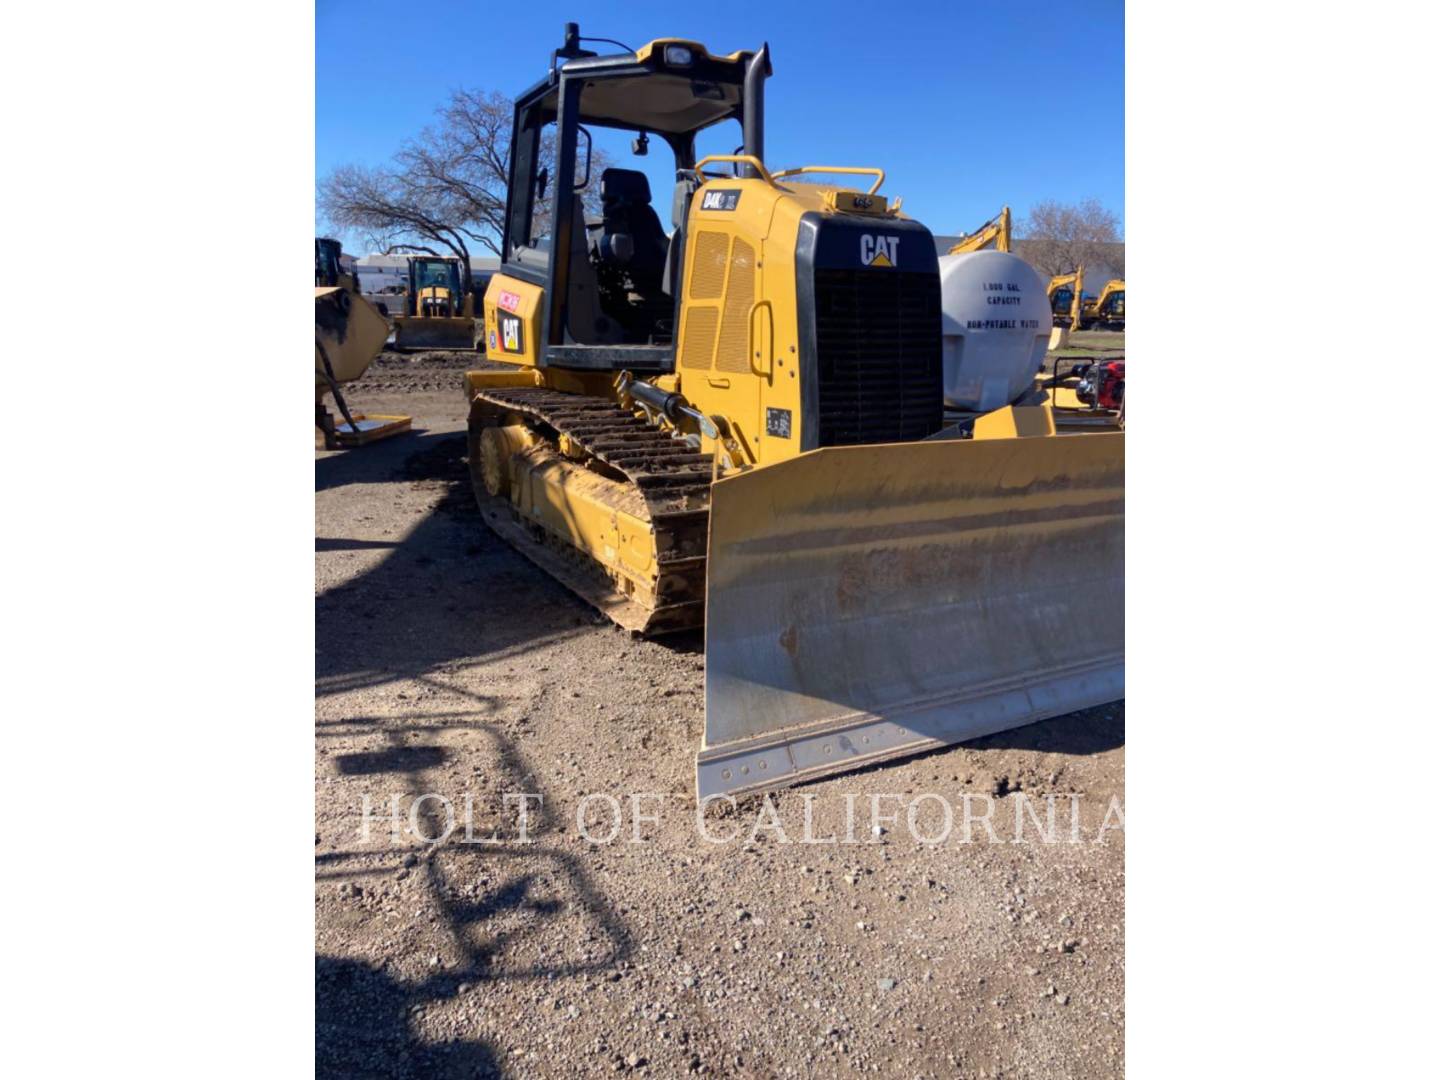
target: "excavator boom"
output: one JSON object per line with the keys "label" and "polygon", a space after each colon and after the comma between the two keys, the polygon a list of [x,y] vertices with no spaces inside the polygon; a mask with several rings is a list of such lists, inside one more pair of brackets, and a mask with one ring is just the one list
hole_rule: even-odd
{"label": "excavator boom", "polygon": [[947,253],[953,255],[988,249],[992,249],[1009,253],[1012,249],[1012,221],[1010,207],[1004,206],[1000,214],[952,246]]}

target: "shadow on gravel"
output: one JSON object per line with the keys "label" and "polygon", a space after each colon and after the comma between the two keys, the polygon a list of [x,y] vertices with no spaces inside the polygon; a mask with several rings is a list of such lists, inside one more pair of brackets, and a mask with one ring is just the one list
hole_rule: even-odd
{"label": "shadow on gravel", "polygon": [[[317,490],[344,484],[407,482],[426,495],[410,529],[375,566],[316,598],[316,697],[409,680],[437,699],[461,699],[456,708],[405,715],[355,715],[317,725],[321,738],[371,734],[383,743],[381,749],[336,755],[332,763],[341,776],[387,776],[388,791],[405,791],[407,804],[433,788],[428,770],[447,767],[449,751],[439,745],[406,741],[424,732],[455,728],[484,739],[473,750],[486,762],[486,789],[497,792],[534,792],[545,797],[521,748],[490,720],[503,699],[469,687],[462,671],[475,658],[525,661],[526,653],[589,631],[604,619],[497,538],[483,523],[470,490],[464,434],[415,434],[317,461]],[[366,883],[375,877],[414,873],[458,957],[442,970],[414,982],[349,958],[316,956],[316,1071],[322,1077],[481,1077],[501,1075],[495,1050],[481,1042],[439,1043],[417,1023],[417,1009],[453,1002],[471,987],[507,980],[547,980],[612,971],[632,953],[632,940],[621,917],[574,853],[546,841],[559,827],[551,797],[530,811],[530,843],[407,845],[377,866],[374,849],[330,852],[317,857],[317,881]],[[560,955],[534,956],[525,945],[554,919],[574,928],[573,947]],[[437,805],[426,803],[422,829],[430,837],[445,832]],[[371,547],[375,544],[330,537],[316,544],[320,552]],[[700,651],[698,633],[673,642],[682,651]],[[492,817],[503,837],[512,831],[513,817]]]}
{"label": "shadow on gravel", "polygon": [[375,967],[343,958],[316,956],[316,1023],[315,1076],[337,1080],[368,1078],[485,1078],[502,1076],[494,1051],[484,1042],[425,1043],[417,1039],[411,1025],[412,1010],[434,997],[426,988],[405,986]]}
{"label": "shadow on gravel", "polygon": [[396,548],[396,544],[389,541],[380,541],[340,538],[327,538],[317,537],[315,541],[315,552],[355,550],[386,550]]}
{"label": "shadow on gravel", "polygon": [[[424,980],[404,982],[373,966],[344,958],[316,955],[316,1076],[324,1077],[471,1078],[503,1075],[494,1050],[482,1041],[434,1042],[414,1024],[427,1007],[448,1005],[486,983],[558,979],[612,971],[631,955],[634,945],[625,924],[575,854],[543,841],[558,829],[553,800],[537,789],[532,768],[517,745],[476,713],[443,716],[444,724],[486,734],[495,757],[494,779],[497,790],[535,792],[542,800],[532,808],[528,842],[520,843],[502,824],[499,842],[461,843],[450,839],[415,851],[413,845],[399,848],[377,869],[373,851],[336,852],[317,855],[317,880],[373,880],[376,874],[406,874],[413,865],[459,959]],[[387,750],[339,759],[341,773],[385,770],[400,775],[410,801],[428,789],[424,772],[444,759],[437,747],[407,747],[397,742],[435,717],[419,716],[394,724],[372,718],[348,721],[392,742]],[[577,926],[570,936],[580,951],[565,957],[534,955],[520,946],[553,919],[568,919]],[[437,807],[426,804],[419,814],[424,835],[441,836],[445,828]],[[487,704],[489,700],[433,678],[434,686]]]}
{"label": "shadow on gravel", "polygon": [[[433,445],[436,441],[455,437],[451,435],[434,434],[418,429],[412,429],[398,435],[360,447],[325,453],[315,459],[315,490],[319,492],[344,485],[385,482],[394,480],[408,457]],[[461,436],[462,454],[464,440]]]}
{"label": "shadow on gravel", "polygon": [[1125,739],[1124,700],[1118,702],[1079,711],[989,736],[964,744],[975,749],[1014,749],[1082,756],[1097,754],[1123,746]]}
{"label": "shadow on gravel", "polygon": [[[316,597],[316,694],[340,692],[418,676],[470,658],[500,654],[517,656],[538,645],[563,639],[603,621],[602,617],[497,538],[484,523],[474,503],[466,462],[466,438],[460,433],[406,436],[317,461],[317,490],[326,484],[406,482],[431,495],[432,506],[418,511],[414,526],[377,566]],[[379,542],[330,537],[317,540],[317,552],[383,547]]]}
{"label": "shadow on gravel", "polygon": [[337,770],[344,775],[365,775],[389,772],[406,772],[438,766],[446,760],[446,752],[443,747],[431,745],[393,747],[382,751],[345,754],[337,755],[334,759]]}

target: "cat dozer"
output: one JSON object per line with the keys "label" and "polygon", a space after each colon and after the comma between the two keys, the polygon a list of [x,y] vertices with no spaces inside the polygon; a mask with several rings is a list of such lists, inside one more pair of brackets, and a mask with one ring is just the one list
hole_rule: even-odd
{"label": "cat dozer", "polygon": [[408,259],[408,281],[404,299],[405,313],[394,317],[394,348],[401,350],[472,350],[482,347],[483,327],[475,316],[475,299],[468,285],[469,277],[458,257],[416,256]]}
{"label": "cat dozer", "polygon": [[[763,92],[772,67],[769,47],[715,56],[698,42],[663,38],[621,55],[595,55],[570,23],[547,77],[516,98],[502,265],[483,297],[490,356],[512,370],[468,372],[470,467],[484,518],[503,538],[622,626],[645,635],[705,627],[705,727],[696,767],[698,798],[760,791],[999,731],[1123,697],[1123,433],[1058,436],[1046,395],[1027,378],[1016,400],[946,423],[940,272],[932,234],[881,192],[880,168],[815,166],[772,171],[763,161]],[[636,154],[658,139],[673,152],[672,234],[662,228],[644,172],[590,168],[591,130],[604,127],[632,132]],[[741,152],[696,158],[697,133],[737,125]],[[581,193],[598,182],[604,219],[586,224]],[[1013,319],[999,291],[994,319]],[[862,183],[810,183],[812,173]]]}
{"label": "cat dozer", "polygon": [[[361,295],[355,275],[344,273],[340,265],[341,245],[334,239],[315,238],[315,333],[316,424],[327,450],[360,445],[409,429],[411,417],[353,414],[347,405],[340,387],[361,377],[384,346],[390,330],[379,310]],[[330,394],[345,420],[336,424],[323,399]]]}

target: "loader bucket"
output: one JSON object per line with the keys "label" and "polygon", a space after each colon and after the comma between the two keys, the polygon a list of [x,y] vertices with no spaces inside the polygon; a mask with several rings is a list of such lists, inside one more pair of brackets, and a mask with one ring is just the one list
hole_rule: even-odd
{"label": "loader bucket", "polygon": [[316,401],[320,401],[331,388],[331,380],[343,385],[361,377],[384,347],[389,331],[387,321],[369,301],[340,287],[315,287],[316,343]]}
{"label": "loader bucket", "polygon": [[482,325],[478,320],[467,317],[425,317],[401,316],[395,318],[395,348],[401,350],[474,350],[481,341]]}
{"label": "loader bucket", "polygon": [[705,731],[696,766],[698,798],[780,787],[920,750],[967,740],[1123,697],[1123,433],[827,448],[718,481],[712,488],[707,574]]}

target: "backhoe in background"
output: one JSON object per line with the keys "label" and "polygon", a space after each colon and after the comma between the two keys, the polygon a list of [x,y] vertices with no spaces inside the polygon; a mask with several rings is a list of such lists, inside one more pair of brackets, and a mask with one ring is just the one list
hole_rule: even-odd
{"label": "backhoe in background", "polygon": [[407,269],[407,286],[403,301],[403,313],[393,317],[395,348],[401,350],[472,350],[482,347],[483,326],[476,316],[476,304],[473,290],[469,287],[470,271],[457,256],[410,256]]}
{"label": "backhoe in background", "polygon": [[[1057,437],[1050,401],[1028,365],[1014,399],[982,411],[947,413],[941,274],[932,234],[883,193],[881,168],[810,166],[772,171],[764,156],[764,99],[770,48],[714,56],[699,42],[661,38],[631,52],[597,56],[570,23],[546,77],[516,97],[502,263],[483,297],[489,356],[510,370],[466,372],[470,470],[484,519],[501,537],[623,627],[647,635],[705,627],[705,724],[695,772],[698,798],[765,790],[1029,723],[1123,697],[1123,433]],[[615,167],[591,175],[591,133],[603,128],[663,143],[674,155],[671,234],[660,225],[645,172]],[[1044,334],[1044,284],[1035,278],[1031,300],[1005,286],[980,322]],[[581,195],[598,182],[604,217],[587,229]],[[737,123],[741,152],[697,156],[697,135],[728,148]],[[865,178],[858,186],[802,182],[814,174]]]}
{"label": "backhoe in background", "polygon": [[[340,387],[361,377],[383,349],[391,328],[379,310],[361,295],[356,276],[342,271],[340,242],[330,238],[315,238],[315,350],[316,426],[327,450],[358,445],[408,429],[412,420],[405,416],[369,416],[351,413]],[[327,394],[332,397],[344,420],[338,426],[325,403]]]}

